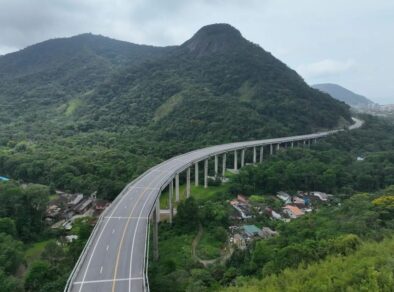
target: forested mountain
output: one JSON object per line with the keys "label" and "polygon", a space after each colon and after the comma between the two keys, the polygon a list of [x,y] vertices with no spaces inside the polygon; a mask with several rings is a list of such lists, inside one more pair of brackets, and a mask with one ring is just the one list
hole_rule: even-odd
{"label": "forested mountain", "polygon": [[63,39],[55,39],[32,46],[18,52],[0,57],[0,173],[16,179],[54,185],[59,188],[85,192],[98,191],[101,196],[114,197],[125,183],[153,164],[174,154],[210,144],[310,132],[344,125],[350,122],[350,113],[347,105],[311,88],[291,69],[258,46],[244,39],[239,31],[227,24],[217,24],[203,27],[189,40],[179,46],[161,48],[131,44],[89,34]]}
{"label": "forested mountain", "polygon": [[327,83],[323,83],[325,84],[316,84],[312,86],[314,88],[326,93],[330,95],[334,98],[336,99],[344,102],[352,107],[359,108],[365,108],[372,105],[376,104],[364,96],[355,93],[339,85],[335,84]]}

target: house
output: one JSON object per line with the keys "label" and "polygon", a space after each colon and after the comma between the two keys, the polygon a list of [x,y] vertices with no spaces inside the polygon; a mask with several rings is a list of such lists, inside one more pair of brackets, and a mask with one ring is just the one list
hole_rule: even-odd
{"label": "house", "polygon": [[291,202],[291,196],[288,194],[282,191],[279,191],[276,196],[286,204],[290,204]]}
{"label": "house", "polygon": [[108,201],[104,200],[96,200],[94,206],[95,204],[95,210],[99,212],[103,211],[104,209],[110,205]]}
{"label": "house", "polygon": [[310,195],[315,197],[319,199],[319,200],[324,202],[328,201],[328,196],[327,194],[322,192],[314,191],[315,192],[310,192]]}
{"label": "house", "polygon": [[260,232],[260,229],[254,225],[245,225],[242,227],[245,233],[248,237],[251,237],[258,236]]}
{"label": "house", "polygon": [[241,195],[237,195],[237,199],[240,203],[247,204],[250,202],[248,200],[245,196]]}
{"label": "house", "polygon": [[75,207],[76,206],[81,202],[84,197],[83,194],[76,194],[75,198],[70,202],[68,203],[71,207]]}
{"label": "house", "polygon": [[270,208],[266,207],[268,208],[265,208],[265,212],[270,218],[275,219],[280,219],[282,218],[280,214],[276,213],[275,211]]}
{"label": "house", "polygon": [[80,214],[81,214],[88,210],[91,205],[92,205],[93,201],[91,198],[89,198],[83,202],[76,208],[76,212]]}
{"label": "house", "polygon": [[294,219],[299,217],[305,214],[304,213],[304,212],[296,206],[289,205],[285,205],[287,206],[283,207],[283,213],[287,215],[291,218]]}
{"label": "house", "polygon": [[300,208],[305,208],[306,204],[304,199],[296,196],[295,195],[292,199],[294,205]]}
{"label": "house", "polygon": [[278,234],[277,232],[272,230],[268,227],[264,227],[260,230],[259,235],[259,236],[265,239],[276,236]]}

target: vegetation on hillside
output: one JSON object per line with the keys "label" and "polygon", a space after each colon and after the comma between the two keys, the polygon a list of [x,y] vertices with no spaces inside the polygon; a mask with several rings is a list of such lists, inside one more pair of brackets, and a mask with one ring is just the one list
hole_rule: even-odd
{"label": "vegetation on hillside", "polygon": [[159,161],[189,150],[213,144],[310,132],[344,125],[350,121],[350,114],[347,106],[311,88],[292,70],[258,46],[245,40],[237,30],[227,25],[215,25],[202,28],[195,36],[181,46],[162,48],[135,45],[91,35],[82,35],[67,39],[51,40],[25,49],[19,52],[0,57],[0,78],[0,173],[21,181],[45,184],[66,190],[89,193],[97,190],[100,197],[113,199],[125,184]]}
{"label": "vegetation on hillside", "polygon": [[[297,291],[336,291],[351,287],[356,290],[369,288],[373,291],[390,291],[393,274],[390,260],[394,226],[393,157],[394,125],[384,120],[365,116],[366,124],[361,130],[342,133],[326,139],[310,149],[286,149],[256,167],[249,166],[242,169],[238,175],[233,176],[227,188],[205,200],[187,201],[179,205],[179,212],[171,229],[166,223],[161,223],[159,248],[163,248],[159,262],[150,264],[151,291],[212,291],[229,287],[231,291],[260,291],[264,286],[276,291],[292,290]],[[236,250],[226,262],[217,261],[206,267],[199,260],[190,255],[193,238],[197,236],[199,223],[208,231],[208,240],[202,241],[202,250],[212,251],[226,235],[218,236],[217,241],[213,241],[217,228],[222,227],[226,232],[229,222],[228,200],[242,192],[255,201],[264,202],[279,190],[293,191],[302,190],[315,190],[331,192],[334,196],[333,202],[291,222],[274,221],[262,216],[255,217],[254,224],[261,226],[269,226],[278,232],[279,236],[265,240],[257,240],[246,250]],[[174,246],[180,236],[189,240],[177,242],[177,248],[167,250],[167,246]],[[381,247],[383,255],[372,249]],[[186,214],[194,214],[191,223]],[[326,283],[326,279],[333,279]],[[361,160],[356,157],[366,158]]]}

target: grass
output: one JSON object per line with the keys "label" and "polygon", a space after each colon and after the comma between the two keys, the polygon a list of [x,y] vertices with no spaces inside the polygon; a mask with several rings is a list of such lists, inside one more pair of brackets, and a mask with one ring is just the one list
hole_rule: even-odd
{"label": "grass", "polygon": [[190,261],[192,252],[192,242],[196,234],[176,234],[172,232],[167,233],[169,236],[164,239],[159,237],[159,247],[160,263],[165,263],[169,261],[174,262],[177,267],[183,267]]}
{"label": "grass", "polygon": [[70,100],[67,107],[65,114],[67,116],[71,116],[75,111],[78,108],[82,105],[82,100],[78,98],[76,98],[71,100]]}
{"label": "grass", "polygon": [[47,241],[43,241],[32,244],[25,252],[25,259],[28,265],[29,265],[34,261],[38,259],[41,255],[45,247],[49,241],[48,239]]}
{"label": "grass", "polygon": [[[212,198],[219,192],[226,192],[228,188],[227,185],[223,184],[224,185],[214,186],[210,186],[206,189],[202,186],[196,186],[192,185],[191,188],[191,196],[192,196],[197,200],[202,202],[208,200]],[[163,209],[167,209],[168,207],[169,196],[168,191],[164,192],[163,192],[160,198],[160,207]],[[186,186],[184,185],[180,185],[179,189],[180,197],[180,201],[182,201],[186,199]],[[174,200],[175,202],[175,187],[174,189]],[[174,206],[178,204],[174,202]]]}
{"label": "grass", "polygon": [[49,201],[53,201],[59,198],[60,196],[58,194],[54,194],[49,196]]}
{"label": "grass", "polygon": [[221,249],[223,245],[223,242],[216,239],[210,229],[205,229],[201,239],[196,248],[196,253],[199,258],[203,260],[208,260],[215,259],[221,256]]}

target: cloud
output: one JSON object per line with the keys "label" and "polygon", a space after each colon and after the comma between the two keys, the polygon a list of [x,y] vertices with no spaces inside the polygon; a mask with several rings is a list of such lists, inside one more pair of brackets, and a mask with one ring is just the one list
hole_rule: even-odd
{"label": "cloud", "polygon": [[309,79],[318,78],[326,78],[348,71],[354,67],[355,63],[352,59],[344,60],[346,61],[341,61],[330,59],[325,59],[320,61],[312,63],[300,65],[296,70],[299,74],[305,78]]}

